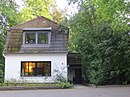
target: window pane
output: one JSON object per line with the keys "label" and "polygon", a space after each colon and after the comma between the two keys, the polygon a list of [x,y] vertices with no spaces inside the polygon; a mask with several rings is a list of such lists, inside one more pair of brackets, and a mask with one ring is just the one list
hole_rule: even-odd
{"label": "window pane", "polygon": [[48,33],[38,33],[38,44],[48,44]]}
{"label": "window pane", "polygon": [[37,65],[37,76],[43,76],[43,62],[38,62]]}
{"label": "window pane", "polygon": [[29,62],[28,69],[28,75],[31,76],[35,75],[35,63],[33,62]]}
{"label": "window pane", "polygon": [[21,68],[22,72],[21,75],[24,76],[25,76],[25,71],[26,63],[22,62],[22,70]]}
{"label": "window pane", "polygon": [[36,38],[35,33],[26,33],[25,36],[25,44],[35,44],[35,36]]}
{"label": "window pane", "polygon": [[44,65],[44,70],[45,76],[51,76],[51,63],[49,62],[45,62]]}
{"label": "window pane", "polygon": [[28,76],[29,68],[28,70],[29,66],[28,68],[28,62],[22,62],[22,76]]}

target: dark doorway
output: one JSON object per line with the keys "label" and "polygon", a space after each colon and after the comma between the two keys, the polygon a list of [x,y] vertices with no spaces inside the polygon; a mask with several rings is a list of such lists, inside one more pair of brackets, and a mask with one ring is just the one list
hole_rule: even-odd
{"label": "dark doorway", "polygon": [[75,68],[75,72],[74,83],[77,84],[81,84],[82,82],[82,72],[81,68]]}
{"label": "dark doorway", "polygon": [[83,80],[83,77],[82,74],[83,76],[82,72],[82,68],[80,54],[76,53],[69,53],[67,57],[68,71],[68,81],[75,84],[82,84]]}

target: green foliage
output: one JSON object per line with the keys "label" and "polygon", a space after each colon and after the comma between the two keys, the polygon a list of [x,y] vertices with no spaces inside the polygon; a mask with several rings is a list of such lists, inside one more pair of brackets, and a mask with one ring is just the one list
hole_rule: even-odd
{"label": "green foliage", "polygon": [[53,5],[50,13],[53,21],[54,21],[61,24],[63,22],[64,22],[65,19],[67,15],[67,9],[66,8],[62,9],[58,9],[56,4],[54,3]]}
{"label": "green foliage", "polygon": [[63,9],[58,10],[60,9],[58,9],[56,4],[55,1],[56,0],[27,0],[25,1],[24,2],[24,7],[19,13],[19,15],[24,22],[28,20],[30,20],[37,17],[38,16],[43,16],[52,20],[59,23],[59,22],[63,21],[66,15],[66,9],[61,10]]}
{"label": "green foliage", "polygon": [[1,84],[4,80],[4,64],[0,63],[0,82]]}
{"label": "green foliage", "polygon": [[20,21],[19,17],[18,19],[17,11],[18,13],[17,8],[18,7],[14,1],[15,0],[1,0],[0,3],[0,82],[3,82],[4,76],[4,61],[3,52],[5,41],[6,36],[7,34],[7,30],[8,28],[13,26],[19,23]]}
{"label": "green foliage", "polygon": [[72,88],[73,86],[73,84],[72,84],[68,82],[67,83],[67,78],[64,77],[64,72],[66,75],[66,67],[62,67],[58,68],[58,67],[54,69],[54,73],[55,77],[54,75],[55,84],[56,83],[58,87],[60,87],[64,89],[68,88]]}
{"label": "green foliage", "polygon": [[72,88],[73,86],[73,84],[71,84],[68,82],[61,82],[57,84],[57,86],[63,88],[64,89],[68,88]]}
{"label": "green foliage", "polygon": [[2,34],[4,33],[0,33],[0,59],[2,56],[2,52],[4,48],[5,40],[5,35]]}
{"label": "green foliage", "polygon": [[[130,30],[128,25],[126,24],[129,20],[126,16],[129,12],[129,4],[126,2],[121,1],[123,0],[105,0],[107,1],[101,0],[85,0],[81,2],[74,0],[74,4],[76,2],[80,3],[80,7],[79,12],[75,16],[71,18],[70,23],[71,33],[70,31],[71,39],[71,49],[80,53],[81,55],[83,65],[84,69],[84,73],[86,77],[86,81],[92,84],[98,85],[101,84],[125,84],[130,83],[130,71],[129,73],[130,68],[130,64],[129,57],[130,59],[130,54],[129,45],[130,47],[129,41],[130,37],[128,34],[129,30]],[[121,5],[122,6],[117,6],[117,5]]]}
{"label": "green foliage", "polygon": [[49,9],[52,4],[52,0],[26,0],[24,3],[24,8],[20,11],[19,15],[20,14],[24,22],[25,21],[30,20],[38,16],[44,16],[51,19],[51,15],[50,14]]}
{"label": "green foliage", "polygon": [[54,76],[55,74],[54,79],[55,83],[63,83],[61,82],[66,83],[67,82],[67,78],[64,77],[64,73],[66,73],[65,69],[67,68],[65,67],[58,68],[58,67],[54,69]]}
{"label": "green foliage", "polygon": [[88,65],[89,70],[88,68],[86,72],[88,73],[88,79],[91,81],[89,82],[96,85],[101,84],[102,84],[103,78],[104,77],[103,72],[103,68],[102,68],[100,60],[92,60],[89,66]]}
{"label": "green foliage", "polygon": [[11,27],[19,23],[20,21],[20,19],[18,17],[17,12],[18,14],[17,7],[18,7],[14,1],[15,0],[8,0],[10,1],[5,0],[1,0],[0,9],[0,19],[1,21],[0,22],[1,26],[0,24],[0,29],[2,32],[3,33],[6,35],[7,31],[5,31],[9,28],[7,27]]}
{"label": "green foliage", "polygon": [[[117,33],[112,32],[111,33],[112,29],[108,27],[108,28],[105,27],[101,33],[99,30],[99,33],[97,32],[93,34],[93,32],[83,34],[83,36],[79,35],[80,39],[79,37],[80,40],[77,40],[78,47],[76,48],[81,54],[83,62],[83,66],[86,68],[85,73],[90,83],[97,85],[100,84],[124,84],[130,82],[130,80],[128,79],[130,75],[130,72],[128,71],[130,68],[129,60],[128,60],[130,56],[129,45],[128,43],[129,39],[128,32],[115,32]],[[102,26],[103,27],[105,24],[102,25]],[[100,25],[101,27],[101,24]]]}
{"label": "green foliage", "polygon": [[24,80],[20,81],[22,80],[16,81],[18,80],[11,78],[13,79],[7,80],[3,83],[0,83],[0,86],[17,86],[15,87],[20,86],[27,86],[25,87],[33,86],[37,86],[35,87],[40,86],[41,88],[41,85],[44,89],[44,87],[47,88],[51,88],[49,87],[54,88],[63,88],[61,89],[72,88],[73,86],[73,84],[68,83],[70,82],[66,82],[52,83],[27,83],[29,82],[25,80],[23,81]]}
{"label": "green foliage", "polygon": [[3,82],[4,78],[4,58],[2,53],[3,53],[4,46],[5,42],[5,34],[4,36],[1,32],[0,37],[0,83]]}

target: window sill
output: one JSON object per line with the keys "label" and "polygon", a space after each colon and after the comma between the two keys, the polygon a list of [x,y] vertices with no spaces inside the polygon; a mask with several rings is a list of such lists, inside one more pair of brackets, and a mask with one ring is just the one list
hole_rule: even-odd
{"label": "window sill", "polygon": [[23,45],[21,46],[23,47],[50,47],[50,44],[25,44]]}
{"label": "window sill", "polygon": [[20,76],[23,78],[32,78],[30,77],[35,78],[46,77],[52,77],[50,76]]}

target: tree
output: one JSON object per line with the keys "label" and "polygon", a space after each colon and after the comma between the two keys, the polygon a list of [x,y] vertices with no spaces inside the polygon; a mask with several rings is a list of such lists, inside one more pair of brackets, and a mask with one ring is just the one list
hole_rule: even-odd
{"label": "tree", "polygon": [[44,16],[50,19],[51,19],[51,14],[50,16],[49,8],[51,7],[53,0],[27,0],[25,1],[24,2],[24,7],[20,12],[20,14],[23,20],[26,21],[34,18],[38,16]]}
{"label": "tree", "polygon": [[129,79],[130,73],[130,67],[129,60],[128,60],[130,56],[129,46],[128,42],[129,38],[128,31],[129,33],[129,28],[127,24],[127,23],[129,19],[125,16],[130,13],[129,12],[130,8],[129,7],[129,3],[122,0],[71,0],[71,2],[80,4],[79,5],[79,12],[75,16],[71,18],[70,22],[71,34],[71,41],[73,42],[71,46],[72,50],[79,52],[81,55],[83,65],[84,69],[84,73],[86,77],[86,81],[88,82],[96,85],[101,84],[114,84],[112,83],[121,84],[125,84],[130,83],[130,77]]}
{"label": "tree", "polygon": [[4,72],[4,58],[2,54],[3,52],[5,41],[5,37],[1,32],[0,37],[0,83],[3,82]]}
{"label": "tree", "polygon": [[67,9],[66,8],[62,9],[59,9],[56,4],[56,2],[54,2],[54,6],[53,4],[52,9],[50,13],[52,17],[52,20],[58,23],[60,23],[64,21],[67,15]]}
{"label": "tree", "polygon": [[29,20],[30,20],[37,17],[38,16],[43,16],[52,20],[59,23],[59,22],[63,21],[66,15],[65,16],[66,11],[65,9],[61,10],[58,10],[57,6],[55,2],[55,0],[26,0],[24,3],[24,8],[20,11],[19,16],[21,16],[21,17],[23,21],[23,22]]}
{"label": "tree", "polygon": [[6,36],[6,32],[8,31],[6,31],[8,28],[13,26],[19,23],[20,22],[20,18],[19,20],[17,14],[18,13],[17,8],[18,7],[14,1],[15,0],[1,0],[0,7],[0,18],[1,22],[0,20],[1,27],[0,25],[1,32],[3,32]]}
{"label": "tree", "polygon": [[13,26],[19,23],[20,19],[18,19],[17,12],[17,6],[15,2],[13,1],[15,0],[1,0],[0,3],[0,82],[3,82],[4,68],[4,61],[3,52],[5,41],[5,40],[7,33],[8,28]]}

